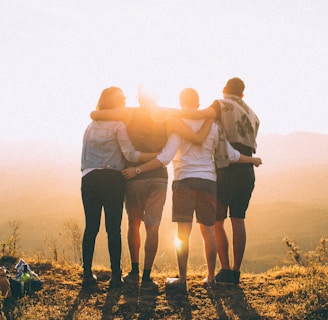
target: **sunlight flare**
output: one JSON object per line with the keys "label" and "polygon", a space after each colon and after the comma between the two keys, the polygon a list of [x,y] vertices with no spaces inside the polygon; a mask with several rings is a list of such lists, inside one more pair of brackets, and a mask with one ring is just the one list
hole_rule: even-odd
{"label": "sunlight flare", "polygon": [[174,240],[174,245],[177,250],[179,250],[181,248],[182,242],[177,236],[176,236]]}

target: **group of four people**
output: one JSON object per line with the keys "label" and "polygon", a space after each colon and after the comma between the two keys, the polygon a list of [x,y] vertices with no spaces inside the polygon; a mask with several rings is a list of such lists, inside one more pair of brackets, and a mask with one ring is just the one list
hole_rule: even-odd
{"label": "group of four people", "polygon": [[[157,252],[159,229],[166,196],[168,177],[166,166],[171,160],[174,167],[172,221],[178,224],[178,237],[182,245],[177,251],[179,278],[167,278],[167,286],[186,286],[189,241],[194,211],[204,240],[208,273],[203,285],[211,285],[217,282],[239,284],[240,267],[245,247],[246,237],[244,219],[255,181],[253,165],[257,166],[261,165],[261,159],[252,156],[256,149],[256,137],[259,125],[259,120],[253,111],[243,101],[244,82],[237,77],[229,80],[224,88],[224,99],[215,101],[208,109],[198,110],[199,98],[197,92],[191,88],[183,89],[180,94],[180,110],[158,108],[145,96],[139,95],[140,108],[125,108],[125,98],[120,88],[112,87],[104,90],[99,100],[96,111],[91,114],[93,120],[85,132],[82,153],[82,185],[81,189],[86,221],[82,247],[83,251],[83,286],[87,287],[96,283],[96,279],[92,272],[92,260],[96,237],[99,230],[101,212],[104,207],[106,228],[112,273],[110,287],[119,287],[122,283],[120,259],[121,255],[121,224],[124,199],[128,218],[128,242],[132,267],[130,272],[124,278],[124,282],[139,281],[140,226],[143,220],[146,229],[145,252],[141,285],[146,288],[156,288],[157,284],[150,276],[152,266]],[[228,241],[223,224],[227,216],[228,207],[232,224],[233,238],[234,264],[230,266],[228,250]],[[221,263],[221,270],[214,276],[217,252]]]}

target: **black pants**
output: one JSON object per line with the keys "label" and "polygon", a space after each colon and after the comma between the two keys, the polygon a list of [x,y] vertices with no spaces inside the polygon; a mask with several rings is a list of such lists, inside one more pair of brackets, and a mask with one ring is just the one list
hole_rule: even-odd
{"label": "black pants", "polygon": [[121,226],[125,186],[125,180],[120,171],[104,169],[92,171],[82,178],[81,190],[85,216],[85,227],[82,245],[83,268],[85,273],[91,273],[92,263],[96,237],[99,231],[102,209],[104,207],[105,219],[105,223],[108,240],[108,247],[112,271],[113,275],[120,273],[121,267],[121,252],[122,248],[121,233]]}

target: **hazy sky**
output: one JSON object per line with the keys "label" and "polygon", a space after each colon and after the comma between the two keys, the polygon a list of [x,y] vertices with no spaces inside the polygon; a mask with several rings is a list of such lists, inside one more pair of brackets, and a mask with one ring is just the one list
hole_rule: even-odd
{"label": "hazy sky", "polygon": [[328,104],[325,94],[328,90],[328,0],[251,0],[247,1],[195,0],[88,0],[0,0],[0,103],[2,114],[0,122],[1,139],[39,139],[71,143],[80,142],[85,128],[89,121],[89,113],[95,106],[103,88],[113,85],[121,86],[126,95],[128,104],[135,105],[138,86],[142,84],[157,97],[160,104],[178,106],[178,92],[185,87],[194,87],[200,94],[201,106],[205,107],[221,95],[222,89],[227,79],[234,76],[240,76],[246,83],[245,100],[257,113],[261,120],[260,133],[284,133],[307,131],[328,134]]}

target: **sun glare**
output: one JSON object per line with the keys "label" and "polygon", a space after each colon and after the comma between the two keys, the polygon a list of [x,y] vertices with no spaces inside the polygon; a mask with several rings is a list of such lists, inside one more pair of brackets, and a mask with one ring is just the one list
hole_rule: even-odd
{"label": "sun glare", "polygon": [[177,250],[179,250],[181,247],[182,241],[176,236],[174,240],[174,245]]}

